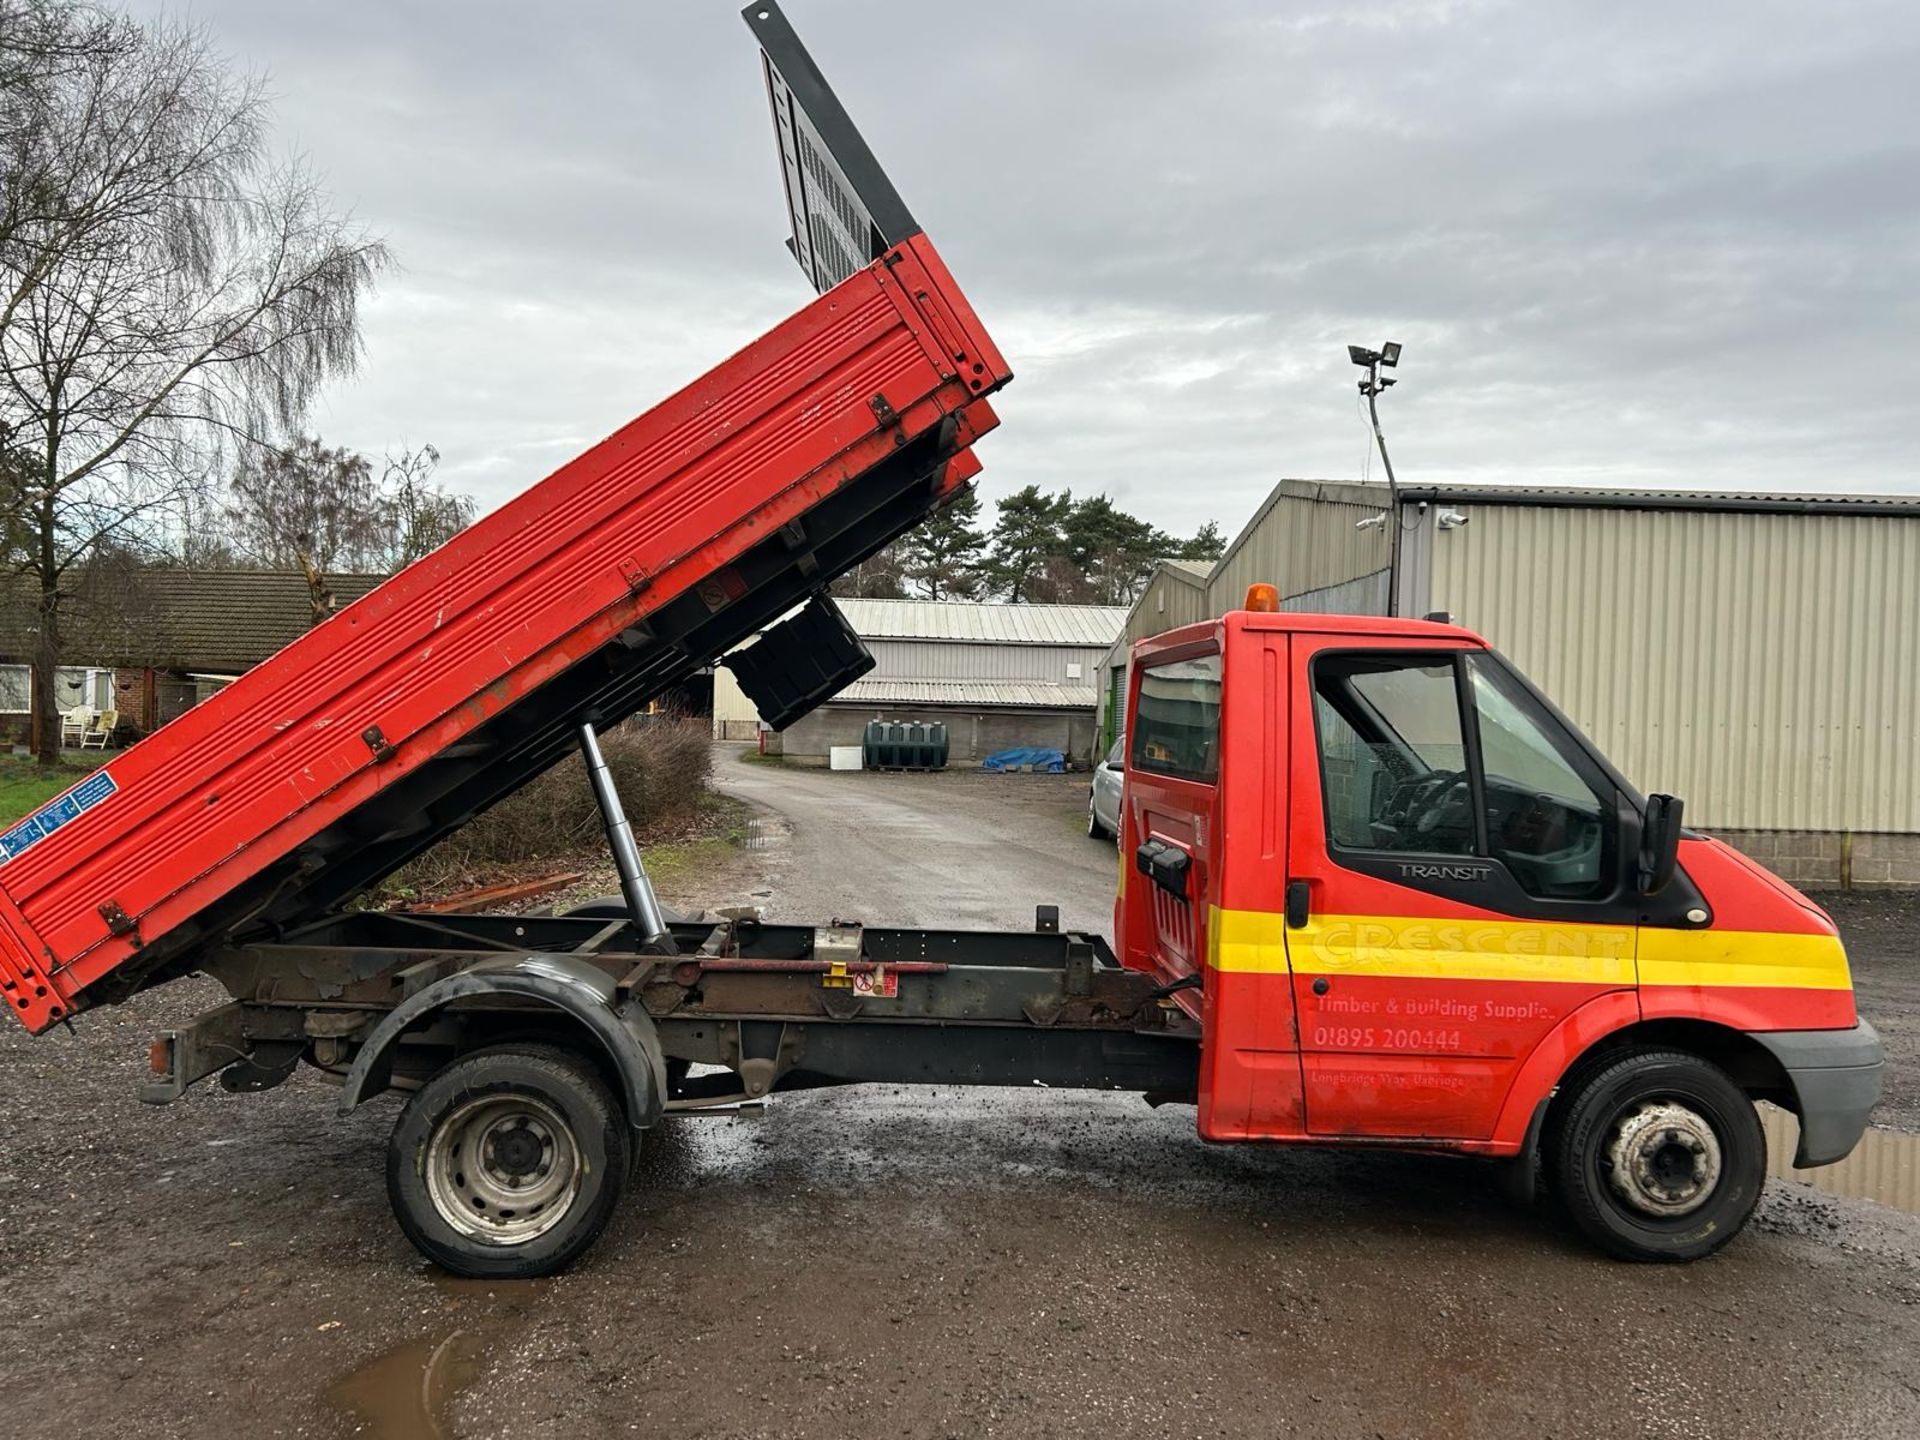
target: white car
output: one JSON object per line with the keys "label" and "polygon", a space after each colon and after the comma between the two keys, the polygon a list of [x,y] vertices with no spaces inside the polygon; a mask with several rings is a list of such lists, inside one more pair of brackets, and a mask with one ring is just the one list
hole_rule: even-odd
{"label": "white car", "polygon": [[1120,824],[1120,809],[1123,786],[1126,738],[1124,734],[1118,737],[1105,759],[1098,764],[1093,771],[1088,810],[1088,833],[1091,838],[1117,840]]}

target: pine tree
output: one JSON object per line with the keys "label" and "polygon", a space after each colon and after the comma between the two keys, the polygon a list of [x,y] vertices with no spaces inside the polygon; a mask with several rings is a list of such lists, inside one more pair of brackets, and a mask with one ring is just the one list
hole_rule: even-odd
{"label": "pine tree", "polygon": [[1159,558],[1174,551],[1179,543],[1147,522],[1117,507],[1102,493],[1072,505],[1066,520],[1067,555],[1086,582],[1090,602],[1109,605],[1129,604],[1141,590]]}
{"label": "pine tree", "polygon": [[911,589],[929,599],[970,599],[978,596],[983,584],[980,568],[987,537],[979,527],[980,503],[976,492],[967,488],[904,539],[904,576]]}
{"label": "pine tree", "polygon": [[1034,583],[1046,568],[1048,559],[1066,554],[1065,522],[1073,504],[1066,491],[1055,497],[1031,484],[1000,501],[982,571],[990,590],[1014,602],[1032,601]]}
{"label": "pine tree", "polygon": [[1217,561],[1224,553],[1227,542],[1217,523],[1209,519],[1194,536],[1183,544],[1179,551],[1179,559]]}

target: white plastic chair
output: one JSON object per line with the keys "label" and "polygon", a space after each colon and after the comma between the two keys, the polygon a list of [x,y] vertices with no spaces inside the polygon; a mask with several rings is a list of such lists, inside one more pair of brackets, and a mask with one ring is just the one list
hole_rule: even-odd
{"label": "white plastic chair", "polygon": [[82,704],[62,713],[61,746],[76,746],[84,748],[87,734],[94,721],[94,711]]}
{"label": "white plastic chair", "polygon": [[118,720],[118,711],[110,709],[94,715],[92,726],[82,735],[80,743],[82,749],[93,748],[105,749],[117,726]]}

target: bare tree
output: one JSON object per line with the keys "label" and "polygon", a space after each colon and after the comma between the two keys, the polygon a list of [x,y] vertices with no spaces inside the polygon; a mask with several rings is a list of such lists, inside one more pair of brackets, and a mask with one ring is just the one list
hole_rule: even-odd
{"label": "bare tree", "polygon": [[443,490],[431,479],[441,457],[430,443],[419,448],[387,454],[381,486],[385,509],[389,517],[389,550],[383,570],[397,570],[427,555],[472,523],[478,509],[472,497]]}
{"label": "bare tree", "polygon": [[[304,436],[283,448],[258,448],[245,456],[231,481],[221,512],[221,543],[231,562],[300,570],[307,578],[316,625],[334,610],[334,600],[324,578],[328,571],[368,574],[390,574],[429,553],[470,523],[477,507],[470,497],[446,492],[432,482],[439,454],[430,444],[388,455],[378,480],[365,456]],[[210,560],[222,552],[201,546]]]}
{"label": "bare tree", "polygon": [[277,569],[301,568],[309,562],[321,570],[358,569],[379,546],[382,527],[378,487],[367,459],[352,450],[328,447],[314,437],[301,437],[284,447],[257,447],[243,456],[232,478],[222,510],[224,538],[244,562]]}
{"label": "bare tree", "polygon": [[[267,107],[259,77],[234,73],[201,28],[164,21],[145,24],[60,0],[1,0],[0,31],[36,36],[2,61],[16,76],[0,131],[0,193],[8,196],[0,226],[0,451],[9,455],[0,492],[15,569],[35,580],[40,602],[34,685],[49,697],[60,654],[61,585],[71,566],[104,544],[133,548],[152,540],[219,468],[228,447],[291,428],[326,379],[351,370],[358,358],[358,306],[387,258],[383,247],[336,215],[299,163],[274,164],[266,151]],[[45,761],[57,754],[57,719],[43,703],[36,712],[35,748]]]}

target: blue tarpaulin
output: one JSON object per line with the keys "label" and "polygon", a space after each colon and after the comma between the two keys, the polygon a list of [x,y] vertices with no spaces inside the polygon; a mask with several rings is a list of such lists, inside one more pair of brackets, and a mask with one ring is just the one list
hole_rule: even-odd
{"label": "blue tarpaulin", "polygon": [[1049,773],[1061,773],[1066,769],[1064,752],[1056,748],[1038,747],[1016,747],[991,754],[982,761],[982,768],[990,772],[1035,771]]}

